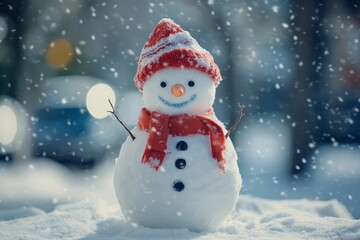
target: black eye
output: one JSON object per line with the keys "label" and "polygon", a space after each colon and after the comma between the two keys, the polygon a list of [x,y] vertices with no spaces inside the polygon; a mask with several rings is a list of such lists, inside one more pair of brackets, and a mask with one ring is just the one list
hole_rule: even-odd
{"label": "black eye", "polygon": [[160,84],[161,87],[164,88],[167,86],[166,82],[162,81]]}
{"label": "black eye", "polygon": [[189,87],[193,87],[195,85],[194,81],[189,81],[188,84]]}

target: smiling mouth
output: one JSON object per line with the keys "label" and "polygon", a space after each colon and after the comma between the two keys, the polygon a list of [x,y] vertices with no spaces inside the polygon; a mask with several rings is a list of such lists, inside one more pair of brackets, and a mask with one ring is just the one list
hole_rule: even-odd
{"label": "smiling mouth", "polygon": [[191,102],[195,100],[196,99],[196,95],[195,94],[191,96],[190,99],[187,100],[179,103],[174,103],[170,102],[167,100],[159,96],[158,95],[159,100],[165,104],[166,105],[170,107],[179,108],[183,107],[187,105]]}

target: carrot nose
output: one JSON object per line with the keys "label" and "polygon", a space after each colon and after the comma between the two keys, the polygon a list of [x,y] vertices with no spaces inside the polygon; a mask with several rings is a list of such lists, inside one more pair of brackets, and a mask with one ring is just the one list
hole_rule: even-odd
{"label": "carrot nose", "polygon": [[171,91],[174,96],[179,97],[183,96],[185,93],[185,87],[181,84],[176,84],[172,86]]}

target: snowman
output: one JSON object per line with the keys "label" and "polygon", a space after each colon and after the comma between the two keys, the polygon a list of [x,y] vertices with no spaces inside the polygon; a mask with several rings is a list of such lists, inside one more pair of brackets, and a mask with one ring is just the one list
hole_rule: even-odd
{"label": "snowman", "polygon": [[144,101],[144,107],[141,111],[137,124],[122,146],[115,166],[114,183],[116,195],[126,220],[134,224],[154,228],[185,228],[195,231],[210,231],[218,229],[224,222],[234,208],[237,201],[242,182],[237,163],[237,155],[231,140],[225,136],[226,131],[224,126],[217,118],[212,108],[214,102],[216,89],[221,80],[219,69],[210,53],[201,47],[193,37],[170,19],[163,19],[156,26],[142,50],[138,63],[137,73],[134,79],[136,85],[143,95]]}

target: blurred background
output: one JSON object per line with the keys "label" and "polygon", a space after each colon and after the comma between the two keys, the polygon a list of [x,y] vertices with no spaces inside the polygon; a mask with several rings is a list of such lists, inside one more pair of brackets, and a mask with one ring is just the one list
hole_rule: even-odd
{"label": "blurred background", "polygon": [[[112,166],[127,135],[123,128],[106,111],[111,109],[106,99],[111,99],[119,116],[129,128],[134,127],[142,104],[142,96],[133,83],[138,57],[151,32],[161,18],[170,17],[193,35],[200,45],[211,52],[220,68],[224,79],[218,89],[214,107],[217,115],[229,128],[238,115],[237,102],[243,104],[245,115],[237,129],[231,136],[238,153],[240,170],[244,181],[241,193],[272,199],[306,198],[323,200],[336,199],[344,204],[355,218],[360,217],[360,1],[316,0],[312,1],[246,0],[148,1],[54,0],[45,1],[27,0],[0,0],[0,208],[10,207],[16,195],[19,202],[30,194],[31,179],[26,178],[27,172],[37,170],[38,184],[48,181],[48,168],[37,168],[38,163],[47,162],[65,171],[69,179],[73,176],[82,176],[92,187],[102,181],[95,172],[107,165],[104,175],[112,175]],[[59,198],[53,197],[50,203],[57,204]],[[42,191],[52,192],[52,184]]]}

